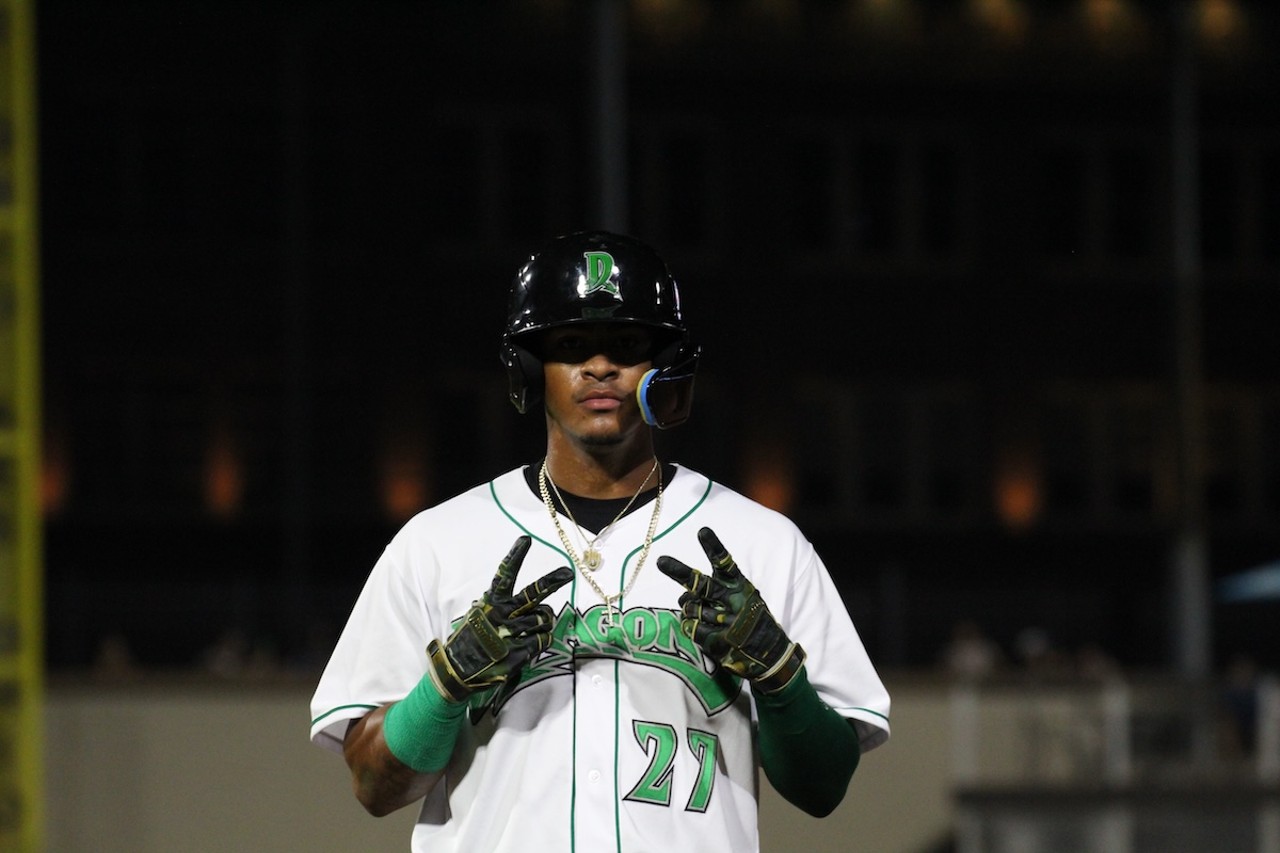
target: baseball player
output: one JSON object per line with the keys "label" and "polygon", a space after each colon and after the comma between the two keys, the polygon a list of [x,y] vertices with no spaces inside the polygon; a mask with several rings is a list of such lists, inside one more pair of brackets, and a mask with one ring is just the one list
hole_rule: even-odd
{"label": "baseball player", "polygon": [[516,409],[545,411],[546,458],[499,476],[412,518],[392,539],[366,582],[312,699],[311,739],[345,756],[358,800],[376,816],[422,800],[412,839],[413,851],[757,851],[758,768],[786,799],[813,815],[827,815],[841,802],[861,754],[888,739],[889,700],[820,557],[791,521],[686,467],[656,458],[653,431],[688,419],[699,349],[689,341],[676,284],[660,257],[635,239],[599,231],[562,236],[531,257],[514,278],[501,352]]}

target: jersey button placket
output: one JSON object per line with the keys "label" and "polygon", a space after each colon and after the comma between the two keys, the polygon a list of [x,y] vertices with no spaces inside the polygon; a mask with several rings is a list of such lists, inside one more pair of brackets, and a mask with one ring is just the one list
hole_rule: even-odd
{"label": "jersey button placket", "polygon": [[616,696],[611,675],[616,662],[598,658],[584,658],[580,664],[580,689],[574,692],[575,713],[578,723],[575,733],[574,766],[576,780],[574,814],[574,849],[581,851],[614,850],[617,845],[616,828],[613,821],[602,821],[595,819],[602,814],[613,814],[617,808],[614,778],[615,739],[612,725],[603,724],[617,718]]}

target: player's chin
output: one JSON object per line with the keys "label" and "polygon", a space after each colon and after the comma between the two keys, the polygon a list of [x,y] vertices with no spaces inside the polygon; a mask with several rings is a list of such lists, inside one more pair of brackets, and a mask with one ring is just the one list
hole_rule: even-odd
{"label": "player's chin", "polygon": [[603,447],[615,446],[624,443],[634,430],[634,426],[628,418],[593,418],[578,431],[578,435],[583,444],[588,446]]}
{"label": "player's chin", "polygon": [[626,439],[621,430],[613,429],[614,430],[585,431],[578,436],[584,445],[595,447],[607,447],[619,445]]}
{"label": "player's chin", "polygon": [[633,405],[607,411],[580,413],[578,417],[561,424],[585,446],[606,447],[622,444],[633,438],[646,427],[638,408]]}

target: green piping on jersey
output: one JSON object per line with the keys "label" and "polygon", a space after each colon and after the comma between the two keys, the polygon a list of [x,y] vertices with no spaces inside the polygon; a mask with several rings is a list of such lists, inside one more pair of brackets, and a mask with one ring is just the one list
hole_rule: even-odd
{"label": "green piping on jersey", "polygon": [[[495,481],[491,480],[488,484],[491,496],[495,504],[499,509],[517,528],[537,542],[560,554],[572,564],[572,560],[562,548],[536,535],[519,522],[505,507],[496,493]],[[573,580],[570,585],[570,600],[576,609],[577,572],[575,572]]]}
{"label": "green piping on jersey", "polygon": [[[496,480],[489,481],[489,490],[492,498],[499,509],[517,528],[537,542],[559,553],[569,560],[569,555],[561,548],[549,541],[539,537],[529,530],[508,511],[497,494],[495,484]],[[654,537],[654,543],[660,540],[686,520],[704,503],[714,485],[713,481],[708,478],[706,487],[703,493],[689,510],[673,523]],[[625,581],[625,569],[631,558],[641,550],[644,546],[638,546],[624,559],[622,568]]]}
{"label": "green piping on jersey", "polygon": [[[861,711],[883,719],[887,723],[889,722],[889,718],[885,715],[871,709],[863,707],[854,707],[848,710]],[[832,710],[840,710],[834,708]]]}
{"label": "green piping on jersey", "polygon": [[613,774],[613,784],[615,796],[615,830],[616,848],[618,853],[622,853],[621,826],[621,801],[618,776],[619,775],[621,710],[620,689],[620,677],[619,668],[622,661],[614,661],[614,690],[615,706]]}
{"label": "green piping on jersey", "polygon": [[[570,841],[570,853],[576,851],[575,815],[576,811],[577,777],[576,772],[570,772],[570,809],[567,817],[569,822],[568,833]],[[577,731],[576,694],[577,682],[576,673],[573,680],[573,699],[571,759],[571,767],[576,771],[577,763],[576,759]]]}
{"label": "green piping on jersey", "polygon": [[568,554],[559,547],[550,542],[539,537],[530,531],[513,516],[505,507],[502,503],[496,492],[495,484],[496,480],[489,482],[489,489],[492,499],[499,509],[516,527],[539,543],[546,546],[568,558]]}
{"label": "green piping on jersey", "polygon": [[350,704],[336,707],[322,714],[311,721],[311,725],[313,726],[328,717],[338,712],[355,708],[363,709],[367,711],[371,711],[376,709],[380,706],[367,704]]}

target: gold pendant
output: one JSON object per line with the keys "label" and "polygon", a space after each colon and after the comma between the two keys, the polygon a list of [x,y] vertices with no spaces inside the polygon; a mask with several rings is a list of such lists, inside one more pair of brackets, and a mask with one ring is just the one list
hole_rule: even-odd
{"label": "gold pendant", "polygon": [[583,566],[589,571],[593,572],[599,569],[603,563],[603,558],[599,551],[589,547],[583,553],[582,558]]}

